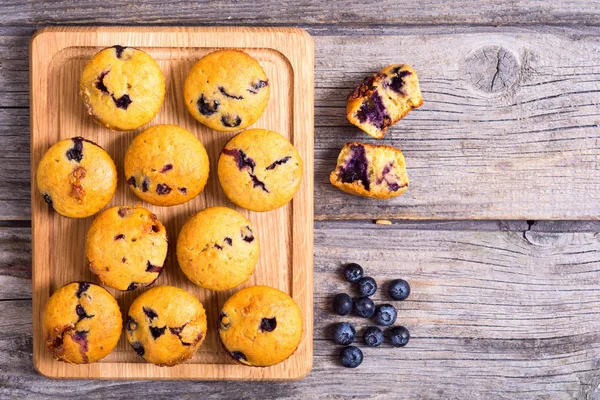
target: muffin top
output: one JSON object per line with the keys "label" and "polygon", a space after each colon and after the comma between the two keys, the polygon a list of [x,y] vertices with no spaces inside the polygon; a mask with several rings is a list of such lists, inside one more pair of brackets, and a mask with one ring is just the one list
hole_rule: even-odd
{"label": "muffin top", "polygon": [[38,189],[46,202],[50,207],[63,216],[74,218],[84,218],[94,214],[107,205],[115,193],[117,182],[117,174],[115,165],[108,153],[95,143],[80,137],[59,141],[48,149],[38,165],[36,177]]}
{"label": "muffin top", "polygon": [[205,310],[199,300],[185,290],[171,286],[159,286],[148,290],[136,298],[130,306],[126,323],[126,336],[133,349],[147,361],[162,366],[172,366],[183,362],[194,355],[206,337],[207,325]]}
{"label": "muffin top", "polygon": [[143,200],[155,205],[166,206],[181,204],[190,200],[200,193],[205,187],[209,174],[209,158],[203,145],[191,132],[174,125],[156,125],[145,130],[134,138],[126,152],[124,164],[125,174],[130,189]]}
{"label": "muffin top", "polygon": [[92,363],[108,355],[115,347],[120,337],[122,328],[122,316],[118,304],[112,295],[102,287],[88,282],[73,282],[58,289],[49,299],[45,307],[43,321],[43,329],[47,347],[56,359],[72,363]]}
{"label": "muffin top", "polygon": [[257,263],[259,254],[259,245],[251,224],[245,217],[235,210],[225,207],[210,207],[190,217],[181,230],[177,241],[177,256],[180,267],[185,274],[192,282],[201,287],[213,290],[224,290],[232,288],[246,281],[251,275]]}
{"label": "muffin top", "polygon": [[269,99],[270,91],[268,80],[264,71],[258,61],[243,51],[226,49],[213,52],[208,54],[195,63],[187,76],[184,87],[184,95],[186,106],[194,118],[203,124],[218,131],[236,131],[241,130],[251,125],[259,119],[266,107]]}
{"label": "muffin top", "polygon": [[151,121],[160,109],[165,95],[165,82],[161,71],[157,63],[146,52],[130,47],[114,46],[102,50],[93,57],[84,68],[80,82],[80,92],[89,115],[98,123],[110,129],[124,131],[134,130]]}
{"label": "muffin top", "polygon": [[86,255],[90,262],[90,270],[97,275],[103,284],[112,288],[125,291],[152,284],[162,272],[168,250],[168,242],[166,229],[153,213],[142,207],[132,207],[122,206],[109,208],[96,217],[88,231],[86,239]]}
{"label": "muffin top", "polygon": [[221,153],[218,164],[218,174],[220,183],[227,197],[233,202],[241,207],[254,211],[268,211],[281,207],[290,201],[300,186],[303,166],[302,160],[294,146],[286,139],[278,133],[262,129],[250,129],[242,132],[235,136],[226,144]]}
{"label": "muffin top", "polygon": [[219,317],[219,334],[223,345],[235,360],[250,366],[270,366],[281,362],[288,358],[297,348],[301,340],[303,330],[302,314],[296,302],[287,294],[274,288],[266,286],[252,286],[241,290],[230,297],[224,304]]}

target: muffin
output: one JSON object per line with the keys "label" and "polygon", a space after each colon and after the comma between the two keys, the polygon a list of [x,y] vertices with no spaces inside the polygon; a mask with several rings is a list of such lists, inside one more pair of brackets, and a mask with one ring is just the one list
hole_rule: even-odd
{"label": "muffin", "polygon": [[146,52],[130,47],[123,47],[118,45],[99,51],[88,63],[83,70],[80,82],[80,93],[88,113],[96,122],[109,129],[123,131],[128,131],[136,129],[148,123],[156,116],[163,102],[165,91],[165,82],[161,71],[158,65]]}
{"label": "muffin", "polygon": [[348,120],[368,134],[376,138],[383,138],[388,128],[400,120],[410,111],[421,106],[423,102],[416,71],[406,64],[389,65],[372,76],[368,77],[354,89],[348,98],[346,111]]}
{"label": "muffin", "polygon": [[362,144],[357,142],[352,142],[345,145],[338,156],[337,167],[330,175],[331,184],[343,191],[351,194],[380,199],[386,199],[398,196],[406,191],[410,185],[406,169],[404,157],[401,151],[391,146]]}
{"label": "muffin", "polygon": [[162,206],[170,206],[185,203],[199,194],[205,187],[209,174],[209,158],[203,145],[191,132],[174,125],[157,125],[149,128],[137,135],[130,145],[125,155],[124,168],[128,184],[132,191],[141,199],[152,204]]}
{"label": "muffin", "polygon": [[241,130],[251,125],[259,119],[266,107],[269,99],[270,91],[268,80],[264,71],[258,62],[243,51],[226,49],[210,53],[200,59],[191,69],[186,79],[184,87],[184,97],[186,106],[193,117],[201,123],[217,131],[236,131]]}
{"label": "muffin", "polygon": [[57,360],[78,364],[93,363],[107,356],[116,346],[121,334],[122,326],[122,316],[117,302],[109,292],[100,286],[87,282],[73,282],[58,289],[48,300],[45,307],[42,327],[48,349]]}
{"label": "muffin", "polygon": [[96,217],[88,231],[86,239],[86,256],[90,262],[89,267],[92,273],[96,274],[103,284],[118,290],[133,290],[139,287],[151,285],[161,275],[168,251],[168,242],[166,229],[153,213],[142,207],[130,207],[122,206],[109,208]]}
{"label": "muffin", "polygon": [[180,232],[177,243],[177,259],[182,270],[193,283],[204,288],[214,290],[224,290],[232,288],[244,282],[251,276],[257,263],[259,254],[259,245],[249,221],[237,211],[224,207],[210,207],[194,215],[185,223]]}
{"label": "muffin", "polygon": [[218,164],[218,177],[225,194],[231,201],[241,207],[254,211],[268,211],[281,207],[291,200],[300,186],[302,175],[302,160],[294,146],[280,134],[271,131],[260,129],[253,129],[241,132],[230,140],[222,150]]}
{"label": "muffin", "polygon": [[117,174],[115,165],[108,153],[95,143],[80,137],[58,141],[46,151],[39,164],[37,170],[36,178],[38,190],[49,207],[63,216],[74,218],[84,218],[94,214],[107,205],[114,195],[117,184]]}
{"label": "muffin", "polygon": [[148,290],[136,298],[130,306],[126,323],[126,336],[133,349],[147,361],[160,366],[173,366],[189,359],[195,354],[205,339],[207,330],[207,323],[205,311],[199,300],[185,290],[171,286],[159,286]]}
{"label": "muffin", "polygon": [[229,298],[224,304],[220,314],[218,328],[221,342],[229,354],[240,363],[251,366],[269,366],[277,364],[285,360],[294,353],[300,343],[303,331],[303,321],[301,312],[295,301],[286,293],[268,286],[252,286],[239,291]]}

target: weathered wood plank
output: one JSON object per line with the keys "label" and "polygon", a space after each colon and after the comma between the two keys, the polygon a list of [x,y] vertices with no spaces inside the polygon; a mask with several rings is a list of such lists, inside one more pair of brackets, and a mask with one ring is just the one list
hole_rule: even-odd
{"label": "weathered wood plank", "polygon": [[[600,40],[597,36],[581,37],[538,34],[500,34],[499,33],[405,37],[319,37],[316,64],[316,133],[317,137],[315,178],[316,218],[408,218],[597,219],[600,214],[600,169],[598,164],[600,148],[600,90],[598,84],[600,54],[597,50]],[[409,63],[419,71],[425,104],[392,128],[383,141],[372,139],[346,122],[344,97],[363,76],[398,60]],[[339,149],[347,142],[354,140],[395,145],[403,150],[412,186],[404,195],[389,201],[371,200],[347,195],[328,185],[328,175],[333,170]]]}
{"label": "weathered wood plank", "polygon": [[[334,397],[346,397],[469,398],[478,399],[501,398],[589,398],[599,394],[600,376],[600,307],[600,236],[596,233],[547,233],[532,231],[474,231],[399,229],[396,225],[384,226],[340,221],[317,224],[315,232],[315,355],[313,372],[304,380],[287,383],[230,383],[226,385],[192,382],[133,382],[63,381],[49,380],[38,375],[31,369],[31,305],[29,301],[0,301],[0,396],[59,396],[66,391],[89,398],[117,396],[133,389],[138,396],[159,395],[191,396],[214,392],[214,398],[235,396],[299,397],[314,398],[325,393]],[[358,261],[381,284],[398,276],[411,281],[413,291],[409,300],[399,304],[399,322],[411,329],[412,339],[405,349],[361,347],[366,355],[363,365],[356,371],[339,368],[336,359],[337,348],[329,339],[328,332],[333,323],[347,319],[363,327],[367,322],[358,318],[334,316],[329,310],[332,294],[352,289],[338,274],[342,262]],[[28,229],[14,229],[21,232],[3,242],[18,243],[28,234]],[[389,301],[381,290],[374,296],[375,302]],[[6,289],[4,271],[0,276],[0,292]]]}
{"label": "weathered wood plank", "polygon": [[[597,87],[598,37],[575,34],[540,34],[529,32],[483,32],[454,35],[426,35],[418,29],[413,37],[350,36],[316,36],[316,218],[532,218],[598,218],[599,205],[598,132],[600,91]],[[398,199],[383,202],[353,197],[339,192],[328,184],[328,174],[333,169],[338,150],[346,142],[352,140],[375,142],[344,120],[344,98],[355,82],[386,63],[397,61],[398,50],[404,60],[413,63],[420,73],[426,104],[394,127],[383,142],[401,147],[407,158],[412,188]],[[27,100],[26,37],[12,34],[10,29],[6,37],[0,36],[0,63],[21,66],[10,73],[0,68],[0,87],[12,87],[1,101],[10,108],[0,108],[0,143],[5,150],[0,155],[0,219],[30,219],[29,197],[28,140],[29,112],[23,106]],[[495,93],[476,89],[467,74],[469,53],[489,44],[502,46],[517,57],[518,68],[504,67],[500,76],[510,82],[517,75],[515,85]],[[440,48],[455,49],[449,53],[439,52]],[[491,77],[484,74],[482,78],[491,84]]]}
{"label": "weathered wood plank", "polygon": [[340,23],[349,25],[364,24],[488,24],[492,25],[548,23],[555,24],[598,24],[600,2],[593,0],[568,0],[549,2],[542,0],[529,0],[525,9],[520,2],[493,2],[481,0],[467,2],[456,0],[443,1],[435,0],[424,0],[419,2],[382,0],[377,3],[375,11],[370,3],[345,0],[336,2],[334,7],[326,2],[311,0],[299,3],[291,0],[222,2],[216,0],[200,2],[179,1],[161,2],[154,0],[143,0],[132,3],[102,3],[91,0],[73,2],[65,0],[46,2],[32,2],[25,0],[14,0],[3,4],[1,25],[31,25],[68,23],[73,24],[87,24],[91,23],[112,25],[117,23],[188,24],[242,24],[246,25],[283,24],[331,24]]}

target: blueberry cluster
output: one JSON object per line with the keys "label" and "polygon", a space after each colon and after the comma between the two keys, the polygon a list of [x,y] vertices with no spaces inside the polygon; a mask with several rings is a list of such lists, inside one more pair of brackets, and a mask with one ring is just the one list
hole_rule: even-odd
{"label": "blueberry cluster", "polygon": [[[394,324],[397,318],[397,310],[392,304],[382,304],[378,306],[369,298],[377,292],[377,282],[372,278],[364,275],[363,269],[359,264],[351,263],[345,266],[344,275],[347,281],[356,284],[360,297],[353,299],[346,293],[337,294],[333,300],[333,309],[336,314],[343,316],[353,313],[361,318],[373,318],[376,324],[382,326],[390,326]],[[358,347],[350,345],[354,342],[356,335],[356,329],[351,323],[343,322],[337,324],[334,329],[333,339],[336,344],[345,346],[340,353],[340,360],[342,365],[349,368],[356,368],[362,363],[363,353]],[[406,299],[410,294],[410,287],[407,281],[400,279],[395,279],[388,285],[388,295],[394,300],[401,301]],[[391,344],[396,347],[403,347],[408,343],[410,336],[408,329],[402,326],[390,327],[386,332]],[[368,326],[363,333],[363,340],[368,347],[379,347],[384,341],[384,332],[377,326]]]}

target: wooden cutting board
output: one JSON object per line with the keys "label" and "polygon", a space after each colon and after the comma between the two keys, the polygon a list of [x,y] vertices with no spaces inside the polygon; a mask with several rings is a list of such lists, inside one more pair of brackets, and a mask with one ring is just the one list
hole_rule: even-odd
{"label": "wooden cutting board", "polygon": [[[44,28],[33,36],[30,47],[33,274],[34,368],[46,376],[66,378],[137,379],[231,379],[274,380],[297,379],[306,375],[312,367],[313,343],[313,230],[314,48],[312,40],[306,32],[293,28],[225,28],[117,27]],[[133,351],[123,336],[113,352],[97,364],[73,365],[55,361],[46,349],[41,326],[43,308],[50,295],[61,286],[75,280],[98,281],[89,271],[84,253],[85,234],[94,218],[68,219],[50,211],[37,191],[35,175],[38,162],[46,150],[59,139],[83,136],[100,144],[113,157],[119,172],[118,190],[109,206],[141,204],[155,213],[167,228],[170,238],[170,255],[165,269],[156,284],[176,285],[196,295],[205,306],[209,323],[208,337],[195,357],[186,363],[171,368],[155,366],[146,362]],[[211,164],[211,174],[205,190],[191,202],[173,207],[157,207],[140,201],[127,187],[123,174],[123,156],[130,142],[142,129],[125,133],[110,131],[96,124],[87,116],[78,92],[79,78],[86,63],[98,50],[115,44],[136,47],[148,52],[160,65],[166,80],[166,96],[162,109],[150,125],[165,123],[178,125],[196,134],[207,149]],[[183,83],[190,68],[200,57],[218,48],[237,48],[246,51],[260,62],[269,78],[272,95],[265,113],[252,127],[269,129],[281,133],[295,145],[304,161],[303,182],[293,201],[280,209],[265,213],[250,212],[236,207],[226,199],[216,177],[216,164],[221,148],[234,134],[213,131],[194,121],[183,104]],[[304,316],[304,334],[299,348],[287,361],[269,368],[253,368],[237,364],[221,350],[215,326],[220,308],[226,299],[238,289],[257,284],[273,286],[290,294],[300,306]],[[239,209],[252,222],[262,247],[259,262],[251,279],[236,289],[220,292],[205,290],[195,286],[186,278],[177,265],[174,248],[179,230],[188,217],[200,210],[216,204]],[[131,302],[143,289],[130,292],[119,292],[112,290],[125,316]]]}

